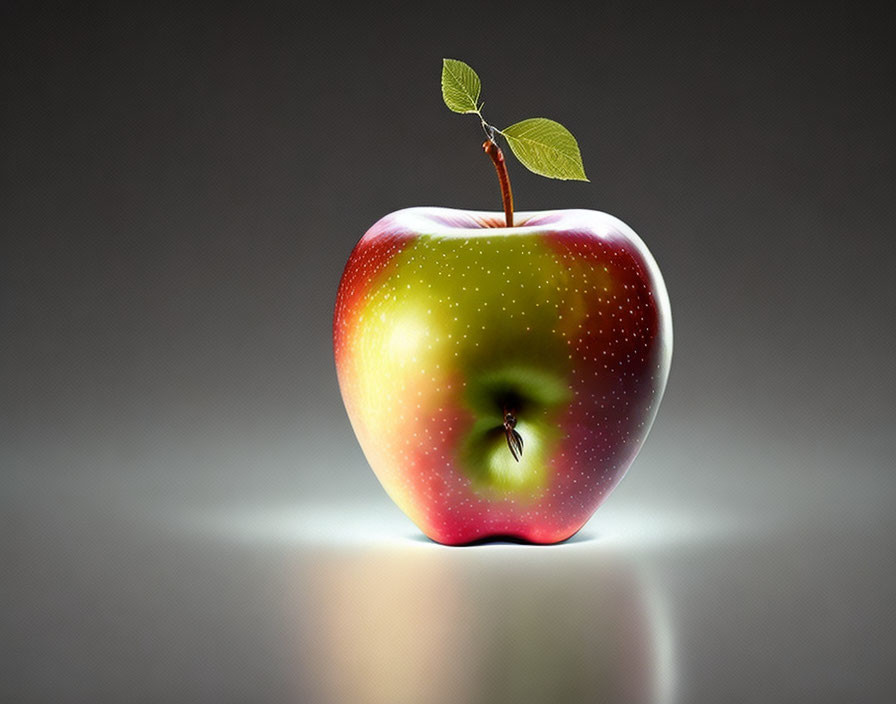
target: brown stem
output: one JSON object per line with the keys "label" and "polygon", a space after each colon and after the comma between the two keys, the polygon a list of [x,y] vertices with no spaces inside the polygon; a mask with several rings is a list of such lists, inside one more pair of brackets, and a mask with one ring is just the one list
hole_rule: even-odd
{"label": "brown stem", "polygon": [[508,227],[513,227],[513,202],[511,189],[505,159],[500,147],[491,139],[487,139],[483,144],[483,149],[487,155],[491,158],[495,166],[501,188],[506,225]]}

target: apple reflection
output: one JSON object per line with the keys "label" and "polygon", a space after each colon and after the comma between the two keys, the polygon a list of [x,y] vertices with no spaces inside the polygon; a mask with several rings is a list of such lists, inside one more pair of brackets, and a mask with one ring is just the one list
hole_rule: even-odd
{"label": "apple reflection", "polygon": [[670,701],[672,689],[667,630],[657,594],[640,568],[612,550],[586,549],[493,545],[456,549],[420,544],[337,551],[317,551],[297,569],[295,589],[286,608],[295,620],[295,684],[302,696],[316,702],[450,702],[507,701],[517,702],[584,701],[647,703]]}

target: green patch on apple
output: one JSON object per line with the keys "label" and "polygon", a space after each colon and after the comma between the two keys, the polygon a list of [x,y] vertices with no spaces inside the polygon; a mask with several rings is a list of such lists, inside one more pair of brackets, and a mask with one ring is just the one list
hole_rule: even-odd
{"label": "green patch on apple", "polygon": [[[571,396],[566,379],[568,370],[561,376],[545,369],[512,362],[507,367],[489,371],[473,376],[466,389],[465,401],[476,419],[460,451],[459,461],[473,481],[477,491],[490,493],[515,492],[531,496],[544,485],[550,458],[561,435],[557,417]],[[525,450],[517,461],[508,451],[503,424],[505,409],[511,409],[519,419],[515,427],[525,442]]]}
{"label": "green patch on apple", "polygon": [[[387,346],[383,356],[403,358],[416,371],[436,380],[455,376],[466,379],[463,403],[475,420],[456,458],[478,491],[530,494],[543,483],[555,442],[559,437],[557,416],[571,396],[569,342],[584,318],[583,300],[570,283],[583,266],[565,262],[543,242],[539,228],[519,227],[513,236],[487,236],[489,229],[476,230],[473,237],[422,232],[414,243],[402,251],[376,285],[363,316],[372,340],[376,330]],[[518,462],[508,450],[502,423],[507,410],[519,418],[518,433],[524,438],[525,448]]]}

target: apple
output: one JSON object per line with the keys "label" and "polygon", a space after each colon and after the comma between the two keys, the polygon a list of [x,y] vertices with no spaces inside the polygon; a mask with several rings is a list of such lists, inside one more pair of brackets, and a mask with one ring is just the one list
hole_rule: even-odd
{"label": "apple", "polygon": [[548,544],[565,540],[578,531],[619,482],[638,453],[654,419],[669,373],[672,339],[669,300],[658,267],[643,242],[627,225],[607,213],[583,210],[514,213],[512,192],[499,136],[529,171],[555,179],[587,181],[577,141],[563,125],[547,118],[529,118],[500,130],[484,120],[480,78],[467,63],[443,58],[442,93],[445,105],[455,113],[476,115],[486,135],[482,148],[493,162],[502,193],[503,214],[436,208],[409,208],[384,217],[366,232],[350,255],[337,294],[334,318],[334,353],[340,388],[351,423],[367,458],[384,489],[427,536],[441,543],[458,545],[497,537]]}
{"label": "apple", "polygon": [[390,497],[428,537],[442,544],[461,545],[496,537],[538,543],[556,543],[576,533],[618,484],[636,456],[654,420],[669,374],[673,338],[669,300],[659,268],[641,239],[618,218],[592,209],[513,213],[505,197],[505,214],[430,207],[409,208],[387,215],[369,229],[351,253],[338,290],[334,318],[334,351],[339,384],[349,418],[368,462]]}

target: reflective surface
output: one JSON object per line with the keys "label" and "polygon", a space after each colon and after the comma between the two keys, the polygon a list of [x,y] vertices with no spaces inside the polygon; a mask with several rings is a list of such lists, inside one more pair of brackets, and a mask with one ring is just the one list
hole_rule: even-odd
{"label": "reflective surface", "polygon": [[[752,496],[742,491],[737,501],[685,502],[667,486],[664,501],[640,499],[636,472],[578,536],[556,547],[498,543],[455,549],[430,543],[384,496],[353,502],[342,499],[286,502],[266,491],[215,502],[196,500],[200,487],[155,479],[97,482],[91,492],[57,482],[54,491],[19,479],[12,518],[16,540],[5,545],[4,676],[2,688],[7,699],[45,701],[478,702],[604,701],[608,702],[741,701],[886,701],[891,685],[894,573],[893,522],[872,489],[838,482],[842,504],[820,504],[816,493],[801,500],[783,482],[778,499],[793,509],[786,516],[773,501],[744,510]],[[755,469],[761,492],[775,487],[761,467]],[[743,454],[744,471],[757,456]]]}
{"label": "reflective surface", "polygon": [[[438,550],[397,548],[338,554],[325,551],[302,566],[292,604],[296,620],[297,654],[314,701],[428,702],[471,701],[582,701],[588,699],[638,702],[665,701],[669,682],[667,633],[657,596],[639,569],[612,552],[533,555],[524,556],[506,549],[447,554]],[[314,647],[308,648],[300,634],[318,634]]]}

